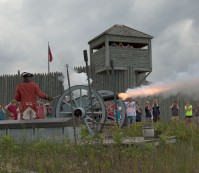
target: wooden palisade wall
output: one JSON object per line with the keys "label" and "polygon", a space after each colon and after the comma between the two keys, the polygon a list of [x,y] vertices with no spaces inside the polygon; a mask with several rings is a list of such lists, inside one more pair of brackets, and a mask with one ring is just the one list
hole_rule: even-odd
{"label": "wooden palisade wall", "polygon": [[[40,88],[43,92],[50,96],[56,96],[61,95],[64,90],[63,81],[61,81],[60,82],[59,77],[63,74],[59,72],[53,72],[55,73],[43,74],[35,74],[35,75],[32,79],[32,81],[36,82]],[[4,75],[0,76],[0,103],[4,106],[5,106],[10,103],[10,101],[14,98],[16,87],[21,81],[21,78],[19,74],[14,74],[16,75]],[[59,98],[60,97],[56,97],[52,102],[51,105],[54,107],[52,108],[56,108],[56,104]]]}
{"label": "wooden palisade wall", "polygon": [[[148,100],[152,103],[153,99],[156,98],[159,100],[160,109],[161,113],[161,120],[165,121],[169,120],[171,116],[170,107],[172,103],[174,100],[178,101],[180,109],[180,116],[182,120],[184,117],[184,109],[185,101],[189,99],[191,103],[194,107],[194,102],[199,100],[199,93],[197,96],[197,94],[193,97],[186,97],[182,95],[178,94],[177,96],[171,96],[167,98],[162,97],[160,96],[154,97],[150,97],[137,99],[139,102],[142,108],[143,112],[143,117],[144,115],[144,111],[145,101]],[[51,96],[57,96],[62,94],[64,90],[63,82],[59,80],[59,76],[63,74],[59,72],[54,72],[56,73],[42,74],[35,74],[35,75],[32,79],[36,82],[42,91]],[[4,75],[0,76],[0,103],[4,106],[8,104],[13,98],[15,93],[15,91],[17,84],[21,82],[21,78],[20,76],[16,74],[17,75]],[[93,73],[92,77],[93,83],[92,82],[92,87],[98,90],[106,89],[110,89],[112,87],[111,80],[111,75],[112,74],[108,75],[102,73],[102,75]],[[129,71],[127,75],[126,74],[122,72],[118,72],[117,79],[117,85],[116,89],[117,91],[122,90],[127,90],[125,89],[129,87],[121,84],[123,80],[129,80],[130,83],[130,73],[132,69],[129,67]],[[60,97],[58,97],[53,100],[52,105],[55,112],[56,105],[59,98]],[[85,67],[76,67],[75,70],[79,72],[84,72],[86,71]],[[92,75],[92,71],[91,69],[91,73]],[[102,80],[105,79],[105,81]],[[126,76],[125,78],[123,77]]]}

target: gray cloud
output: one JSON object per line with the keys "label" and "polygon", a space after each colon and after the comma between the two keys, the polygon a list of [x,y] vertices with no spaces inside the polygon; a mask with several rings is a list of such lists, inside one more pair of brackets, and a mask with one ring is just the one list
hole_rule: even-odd
{"label": "gray cloud", "polygon": [[1,62],[0,64],[1,74],[6,74],[17,73],[18,70],[23,71],[29,71],[35,73],[47,72],[47,43],[50,42],[51,49],[53,56],[53,60],[51,64],[51,71],[59,71],[66,64],[73,66],[85,65],[83,59],[83,50],[88,48],[87,42],[115,24],[123,24],[146,33],[155,37],[152,41],[153,49],[152,55],[153,57],[153,71],[147,79],[151,81],[158,81],[164,78],[173,78],[171,77],[181,73],[191,74],[195,69],[197,72],[197,65],[199,65],[198,51],[199,41],[199,21],[198,15],[199,1],[195,0],[179,0],[175,1],[169,0],[134,0],[136,1],[128,0],[95,1],[89,0],[81,1],[75,0],[71,1],[67,0],[42,0],[37,3],[33,0],[10,1],[0,0],[0,21],[1,25],[0,34],[0,54]]}
{"label": "gray cloud", "polygon": [[199,33],[199,28],[192,19],[185,19],[180,21],[173,25],[167,27],[162,33],[154,42],[153,51],[154,49],[153,58],[153,65],[154,69],[152,75],[149,77],[154,80],[156,79],[159,80],[163,77],[166,78],[171,78],[171,77],[176,75],[176,73],[180,73],[185,72],[190,74],[196,73],[194,66],[199,65],[199,57],[198,59],[199,52],[198,48],[199,40],[198,31]]}

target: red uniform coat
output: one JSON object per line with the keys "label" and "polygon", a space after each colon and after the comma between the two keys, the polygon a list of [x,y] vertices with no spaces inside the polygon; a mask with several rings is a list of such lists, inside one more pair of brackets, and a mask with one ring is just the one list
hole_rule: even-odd
{"label": "red uniform coat", "polygon": [[43,93],[39,88],[36,83],[32,82],[24,82],[20,84],[19,84],[16,89],[15,98],[16,101],[20,102],[21,106],[20,108],[20,112],[22,113],[26,110],[29,105],[26,105],[31,103],[33,105],[29,106],[36,112],[37,112],[36,105],[36,100],[37,96],[41,98],[46,98],[46,94]]}

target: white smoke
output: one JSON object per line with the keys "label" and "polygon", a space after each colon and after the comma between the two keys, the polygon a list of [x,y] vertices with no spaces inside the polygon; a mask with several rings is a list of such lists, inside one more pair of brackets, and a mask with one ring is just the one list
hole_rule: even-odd
{"label": "white smoke", "polygon": [[[86,73],[78,73],[74,70],[72,68],[68,67],[68,71],[69,75],[70,85],[71,87],[77,85],[84,85],[88,86],[88,80],[87,80],[88,78]],[[63,76],[61,76],[60,75],[59,80],[63,81],[64,89],[65,90],[69,88],[68,85],[67,69],[65,66],[64,69],[62,71]],[[92,83],[92,79],[90,79],[91,84]]]}
{"label": "white smoke", "polygon": [[197,95],[195,94],[199,94],[199,73],[195,71],[193,71],[193,74],[186,73],[186,72],[176,74],[173,78],[163,80],[160,82],[153,83],[149,85],[145,86],[138,87],[133,89],[127,89],[126,94],[127,92],[128,97],[144,97],[158,95],[162,95],[166,97],[168,97],[172,95],[175,95],[179,93],[191,97]]}

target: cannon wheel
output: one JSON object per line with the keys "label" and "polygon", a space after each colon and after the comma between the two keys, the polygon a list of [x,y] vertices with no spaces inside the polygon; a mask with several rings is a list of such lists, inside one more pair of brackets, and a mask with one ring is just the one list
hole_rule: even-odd
{"label": "cannon wheel", "polygon": [[[123,125],[124,125],[125,121],[126,110],[125,105],[123,101],[124,100],[119,99],[115,100],[117,101],[117,106],[121,108],[120,112],[121,116],[121,118],[119,122],[118,120],[118,124],[121,129]],[[105,96],[110,95],[114,95],[114,93],[112,91],[108,90],[100,90],[98,91],[99,93],[102,97]],[[116,119],[115,121],[115,118],[113,118],[109,117],[108,113],[111,113],[107,110],[107,117],[108,117],[107,120],[109,123],[115,123]],[[109,100],[113,103],[111,103],[114,107],[114,100]],[[114,114],[114,110],[112,110],[113,115]],[[105,101],[108,102],[110,101]],[[113,121],[110,120],[112,119]],[[106,108],[107,109],[107,105]],[[106,106],[106,103],[105,104]]]}
{"label": "cannon wheel", "polygon": [[[69,89],[65,90],[59,99],[56,108],[56,117],[71,117],[72,119],[72,115],[79,118],[86,127],[89,133],[93,134],[93,135],[97,133],[101,130],[106,119],[106,108],[104,104],[103,98],[101,96],[96,90],[92,89],[91,88],[91,93],[92,97],[91,98],[89,95],[89,87],[87,86],[81,85],[77,85],[70,88],[71,93],[71,97],[70,94]],[[91,107],[91,102],[92,102],[92,106]],[[92,110],[93,107],[93,112]]]}

